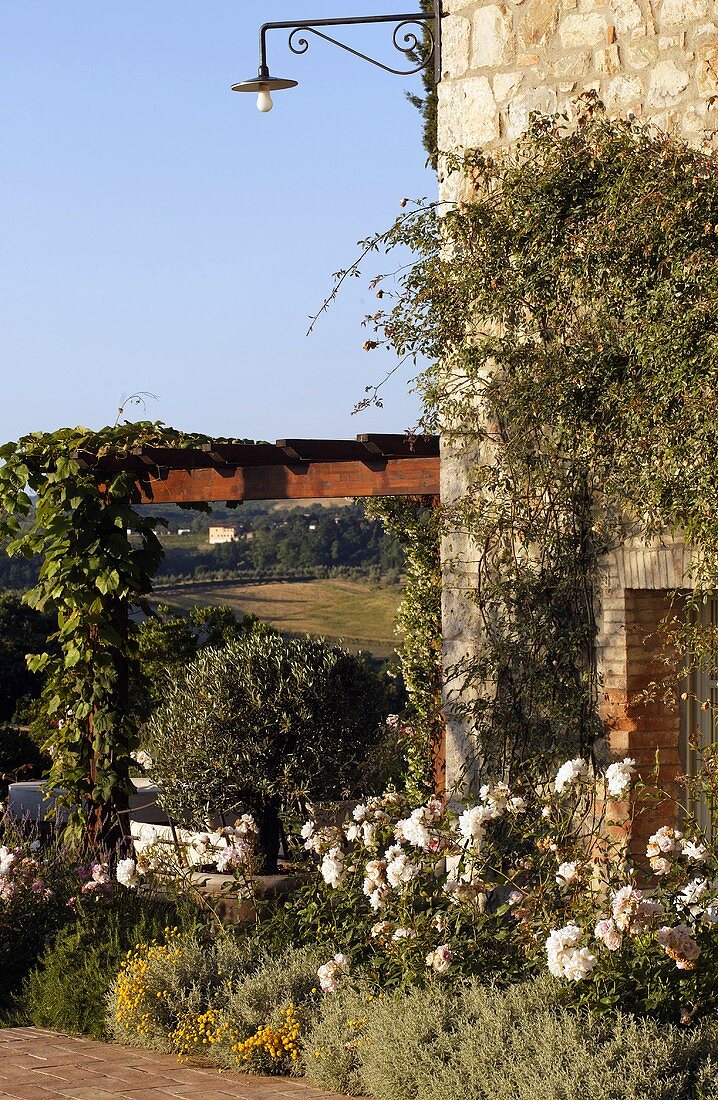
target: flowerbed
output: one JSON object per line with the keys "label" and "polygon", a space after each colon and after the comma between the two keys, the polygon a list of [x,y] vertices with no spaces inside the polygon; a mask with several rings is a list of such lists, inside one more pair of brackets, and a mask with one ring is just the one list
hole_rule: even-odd
{"label": "flowerbed", "polygon": [[[0,904],[5,919],[63,908],[65,929],[52,942],[24,989],[24,1003],[34,1022],[67,1027],[68,1003],[76,1029],[110,1034],[122,1041],[207,1059],[219,1066],[263,1073],[304,1074],[332,1088],[368,1090],[378,1097],[578,1096],[578,1090],[555,1092],[549,1063],[530,1037],[535,1033],[554,1043],[554,1057],[586,1069],[582,1095],[606,1097],[602,1058],[619,1067],[624,1096],[652,1096],[661,1075],[688,1098],[714,1097],[718,984],[718,874],[715,850],[690,818],[657,829],[640,858],[631,859],[627,842],[633,817],[665,796],[637,778],[631,759],[597,773],[576,757],[545,780],[514,787],[487,783],[471,805],[452,807],[435,797],[415,808],[397,791],[366,799],[334,825],[308,820],[300,833],[307,860],[316,868],[309,884],[279,905],[255,897],[258,831],[250,815],[200,840],[203,860],[231,873],[234,893],[254,901],[258,922],[246,932],[220,928],[210,911],[170,925],[149,917],[176,854],[164,844],[146,845],[137,858],[62,867],[61,849],[33,854],[6,844],[0,851]],[[493,1070],[482,1084],[470,1069],[493,1034],[488,1023],[492,1013],[507,1017],[507,1043],[535,1091],[500,1091]],[[430,1027],[443,1076],[414,1056],[416,1041]],[[88,953],[109,928],[109,944],[88,967]],[[69,986],[94,1006],[89,1024]],[[50,1001],[65,1005],[59,1016],[46,1011]],[[612,821],[616,802],[632,810]],[[616,1047],[616,1028],[626,1049]]]}

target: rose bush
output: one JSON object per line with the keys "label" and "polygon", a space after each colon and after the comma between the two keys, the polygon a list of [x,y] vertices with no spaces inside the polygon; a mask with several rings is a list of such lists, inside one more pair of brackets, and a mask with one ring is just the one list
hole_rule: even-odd
{"label": "rose bush", "polygon": [[[482,786],[477,802],[461,807],[448,807],[437,797],[412,810],[398,793],[365,800],[337,826],[306,822],[301,835],[317,866],[320,882],[295,903],[295,915],[308,919],[314,942],[324,942],[336,952],[318,975],[323,989],[333,991],[352,973],[369,974],[378,985],[424,984],[430,974],[446,974],[449,981],[471,974],[506,982],[545,968],[560,982],[555,995],[601,1011],[619,1009],[676,1020],[689,1019],[718,1006],[718,853],[687,814],[683,831],[668,823],[649,838],[645,853],[631,857],[628,841],[633,815],[666,796],[635,776],[635,762],[627,758],[597,772],[581,757],[564,762],[552,778],[512,789],[502,782]],[[614,821],[616,800],[630,808]]]}

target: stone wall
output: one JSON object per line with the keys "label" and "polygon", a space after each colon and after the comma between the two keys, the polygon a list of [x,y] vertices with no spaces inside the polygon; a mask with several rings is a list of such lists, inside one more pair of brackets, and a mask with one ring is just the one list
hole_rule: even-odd
{"label": "stone wall", "polygon": [[[524,132],[531,112],[572,114],[576,96],[594,89],[612,115],[645,119],[695,144],[718,145],[718,0],[508,0],[501,4],[467,0],[444,0],[442,71],[438,105],[438,148],[442,152],[481,147],[490,149],[508,145]],[[606,563],[599,599],[599,651],[604,711],[616,752],[629,752],[648,766],[660,744],[668,778],[680,768],[680,709],[677,705],[661,714],[649,708],[641,712],[636,696],[657,672],[656,627],[665,610],[668,590],[682,585],[687,569],[683,546],[673,543],[654,547],[628,546]],[[479,627],[475,606],[465,597],[475,575],[475,551],[466,535],[448,532],[444,542],[444,586],[443,602],[445,665],[449,670],[476,649]],[[447,700],[447,787],[463,775],[472,732]],[[474,456],[445,448],[442,454],[442,499],[449,504],[465,491]],[[461,184],[457,173],[441,184],[442,199],[458,198]]]}
{"label": "stone wall", "polygon": [[611,114],[639,116],[695,142],[713,141],[718,127],[718,106],[712,102],[718,94],[718,6],[711,0],[565,0],[510,0],[503,4],[488,4],[470,0],[445,0],[446,17],[443,21],[442,80],[439,89],[439,149],[490,147],[509,143],[524,131],[531,111],[571,113],[574,98],[588,89],[596,90]]}

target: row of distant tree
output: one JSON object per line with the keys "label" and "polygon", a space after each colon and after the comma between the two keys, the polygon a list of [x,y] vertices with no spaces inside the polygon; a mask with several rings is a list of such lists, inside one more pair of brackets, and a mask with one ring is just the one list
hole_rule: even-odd
{"label": "row of distant tree", "polygon": [[236,541],[198,548],[168,547],[159,573],[173,576],[230,570],[258,573],[310,571],[320,568],[377,569],[383,573],[401,570],[404,555],[399,544],[386,535],[380,523],[366,518],[360,505],[340,508],[317,508],[309,511],[267,512],[242,521]]}
{"label": "row of distant tree", "polygon": [[[211,521],[236,524],[238,538],[234,541],[212,546],[206,545],[168,546],[158,576],[192,578],[222,572],[235,572],[253,576],[306,573],[329,569],[345,569],[365,571],[369,574],[397,575],[403,567],[403,551],[398,542],[387,535],[378,521],[367,519],[361,506],[299,508],[288,511],[255,505],[232,512],[221,509],[216,517],[200,516],[166,510],[164,517],[175,531],[184,524],[194,532],[205,533]],[[0,551],[0,589],[26,591],[35,582],[39,565],[37,560],[13,559]]]}

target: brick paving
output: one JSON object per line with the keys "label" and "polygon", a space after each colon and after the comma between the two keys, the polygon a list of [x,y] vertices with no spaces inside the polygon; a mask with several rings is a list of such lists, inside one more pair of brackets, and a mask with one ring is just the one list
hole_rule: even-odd
{"label": "brick paving", "polygon": [[0,1029],[0,1099],[5,1100],[160,1100],[171,1097],[177,1100],[303,1100],[343,1100],[335,1095],[317,1089],[303,1081],[284,1077],[257,1077],[224,1072],[196,1065],[179,1064],[177,1057],[69,1036],[38,1028]]}

